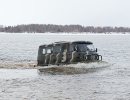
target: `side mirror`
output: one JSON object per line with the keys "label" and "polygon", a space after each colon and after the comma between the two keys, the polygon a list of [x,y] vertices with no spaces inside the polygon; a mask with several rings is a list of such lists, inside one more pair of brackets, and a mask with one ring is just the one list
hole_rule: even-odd
{"label": "side mirror", "polygon": [[97,53],[97,49],[96,47],[96,51]]}

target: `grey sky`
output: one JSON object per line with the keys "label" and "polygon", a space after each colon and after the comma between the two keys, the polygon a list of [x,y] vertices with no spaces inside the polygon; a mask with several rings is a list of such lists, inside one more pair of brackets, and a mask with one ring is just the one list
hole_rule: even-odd
{"label": "grey sky", "polygon": [[130,0],[0,0],[0,25],[10,25],[25,24],[29,24],[33,23],[38,24],[63,24],[61,25],[70,24],[78,24],[86,26],[123,26],[130,27],[130,8],[129,3],[130,5]]}

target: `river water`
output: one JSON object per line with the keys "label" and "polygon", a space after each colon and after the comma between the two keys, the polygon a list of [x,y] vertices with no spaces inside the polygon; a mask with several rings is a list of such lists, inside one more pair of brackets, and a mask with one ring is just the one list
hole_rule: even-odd
{"label": "river water", "polygon": [[[1,66],[0,73],[0,100],[130,100],[130,85],[129,87],[130,81],[130,35],[90,35],[80,34],[76,35],[72,34],[66,35],[68,34],[61,35],[55,34],[51,35],[39,34],[6,34],[2,33],[0,36],[0,68]],[[46,44],[58,41],[76,41],[79,40],[92,41],[97,49],[98,47],[98,53],[102,55],[104,61],[108,62],[108,64],[97,64],[99,63],[85,64],[72,65],[70,66],[81,68],[90,69],[85,73],[75,74],[73,73],[67,74],[60,74],[54,73],[56,74],[42,73],[42,74],[36,69],[29,69],[31,64],[36,64],[38,47],[39,45]]]}

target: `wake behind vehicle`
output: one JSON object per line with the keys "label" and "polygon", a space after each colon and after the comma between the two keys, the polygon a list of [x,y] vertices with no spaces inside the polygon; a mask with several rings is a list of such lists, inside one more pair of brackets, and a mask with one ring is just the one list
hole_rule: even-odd
{"label": "wake behind vehicle", "polygon": [[88,41],[76,41],[72,42],[60,41],[61,42],[56,42],[51,44],[45,45],[43,45],[39,46],[37,62],[37,66],[41,66],[56,65],[71,64],[75,64],[79,62],[87,63],[90,62],[100,61],[102,60],[102,56],[97,53],[97,48],[95,49],[92,42]]}

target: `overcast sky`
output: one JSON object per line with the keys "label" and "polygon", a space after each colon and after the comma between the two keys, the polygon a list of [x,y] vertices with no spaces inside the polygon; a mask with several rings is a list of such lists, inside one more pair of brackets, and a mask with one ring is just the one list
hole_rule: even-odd
{"label": "overcast sky", "polygon": [[27,24],[33,24],[31,23],[38,24],[61,24],[63,25],[68,24],[66,25],[73,24],[79,24],[85,26],[121,26],[130,27],[130,0],[0,0],[0,25],[8,25]]}

